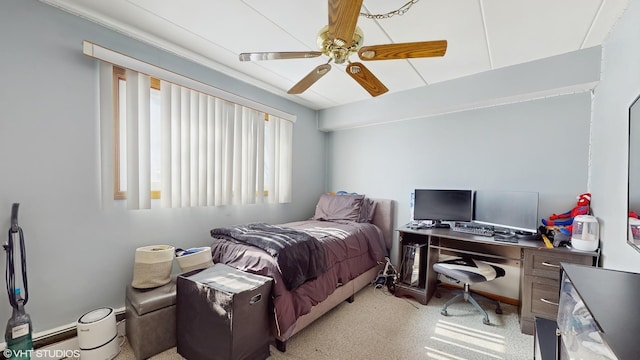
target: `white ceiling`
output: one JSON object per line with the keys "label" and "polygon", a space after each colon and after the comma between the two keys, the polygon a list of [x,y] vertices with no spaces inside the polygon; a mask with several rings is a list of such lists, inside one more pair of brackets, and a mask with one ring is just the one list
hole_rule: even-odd
{"label": "white ceiling", "polygon": [[[288,95],[286,91],[317,66],[328,60],[321,58],[241,62],[237,58],[241,52],[278,51],[317,51],[316,38],[318,32],[328,21],[328,0],[109,0],[40,0],[188,58],[314,109],[321,109],[371,98],[369,94],[344,72],[344,65],[332,65],[332,70],[301,95]],[[360,16],[357,25],[364,31],[364,45],[436,40],[447,39],[448,47],[445,57],[404,60],[370,61],[364,64],[389,88],[389,93],[401,91],[602,44],[630,0],[414,0],[415,4],[406,14],[376,21]],[[363,12],[374,14],[386,13],[405,5],[408,0],[364,0]],[[350,60],[357,61],[357,54]]]}

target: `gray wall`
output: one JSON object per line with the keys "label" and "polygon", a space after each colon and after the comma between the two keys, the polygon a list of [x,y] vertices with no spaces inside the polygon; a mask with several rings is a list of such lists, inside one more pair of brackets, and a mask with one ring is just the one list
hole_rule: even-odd
{"label": "gray wall", "polygon": [[[398,201],[397,225],[409,220],[409,193],[416,188],[459,188],[479,190],[488,189],[519,191],[535,191],[540,193],[539,218],[563,212],[575,207],[577,195],[587,191],[589,187],[591,92],[600,78],[601,47],[594,47],[530,62],[498,69],[428,86],[390,94],[364,101],[319,111],[319,127],[332,132],[329,145],[328,187],[333,190],[344,189],[363,192],[359,186],[375,187],[375,192],[385,192]],[[368,180],[369,169],[363,169],[365,162],[376,173],[374,177],[385,185]]]}
{"label": "gray wall", "polygon": [[575,196],[587,190],[589,154],[590,92],[576,94],[559,96],[412,120],[332,132],[329,138],[329,165],[328,184],[330,189],[354,191],[398,200],[397,224],[402,225],[408,221],[410,214],[409,205],[410,193],[417,188],[453,188],[483,190],[536,191],[540,196],[539,218],[571,209],[575,204]]}
{"label": "gray wall", "polygon": [[[325,134],[317,130],[316,112],[186,60],[146,45],[34,0],[5,0],[0,3],[1,68],[4,84],[0,89],[0,158],[4,170],[0,179],[0,229],[9,230],[11,203],[20,202],[19,222],[24,231],[27,249],[30,298],[26,308],[32,319],[36,331],[42,331],[75,322],[84,312],[103,306],[123,307],[125,285],[131,281],[135,248],[146,245],[166,243],[181,247],[209,245],[208,230],[215,226],[250,221],[285,222],[311,216],[319,195],[325,188]],[[293,203],[281,205],[262,205],[132,211],[122,210],[103,211],[100,206],[97,86],[97,62],[81,54],[82,40],[88,40],[266,104],[299,116],[294,128]],[[5,295],[0,295],[0,322],[10,318],[11,310]]]}
{"label": "gray wall", "polygon": [[[628,109],[631,104],[640,94],[640,21],[640,0],[631,0],[628,8],[603,46],[602,79],[595,90],[593,104],[591,186],[594,194],[593,201],[593,209],[601,224],[601,243],[604,266],[628,271],[640,272],[640,254],[626,243],[627,233],[627,209]],[[631,166],[638,167],[637,161]]]}

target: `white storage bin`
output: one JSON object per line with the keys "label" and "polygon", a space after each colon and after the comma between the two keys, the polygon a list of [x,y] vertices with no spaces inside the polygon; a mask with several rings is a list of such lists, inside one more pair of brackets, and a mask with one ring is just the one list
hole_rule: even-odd
{"label": "white storage bin", "polygon": [[133,279],[131,286],[140,289],[155,288],[166,284],[170,282],[170,276],[175,255],[175,247],[168,245],[153,245],[142,247],[136,249]]}
{"label": "white storage bin", "polygon": [[193,248],[186,250],[188,254],[184,255],[177,255],[176,259],[181,270],[184,273],[195,270],[207,268],[213,266],[212,256],[210,247],[200,247],[196,248]]}

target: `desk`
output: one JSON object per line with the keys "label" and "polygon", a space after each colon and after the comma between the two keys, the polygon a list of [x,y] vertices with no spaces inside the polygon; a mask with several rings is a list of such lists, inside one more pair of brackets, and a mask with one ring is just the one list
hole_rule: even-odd
{"label": "desk", "polygon": [[564,248],[547,249],[541,241],[521,240],[516,243],[497,241],[490,237],[473,235],[440,228],[414,229],[404,226],[397,229],[399,233],[399,249],[396,264],[400,265],[404,256],[404,246],[412,244],[422,245],[425,249],[423,253],[424,259],[420,262],[418,270],[421,281],[415,286],[399,282],[396,286],[395,296],[411,296],[425,306],[434,294],[437,284],[437,273],[431,269],[438,260],[441,254],[467,254],[479,259],[491,262],[510,261],[518,261],[520,268],[519,291],[518,301],[521,327],[522,333],[533,334],[535,316],[554,320],[557,315],[557,303],[559,295],[560,262],[597,266],[600,251],[587,252]]}

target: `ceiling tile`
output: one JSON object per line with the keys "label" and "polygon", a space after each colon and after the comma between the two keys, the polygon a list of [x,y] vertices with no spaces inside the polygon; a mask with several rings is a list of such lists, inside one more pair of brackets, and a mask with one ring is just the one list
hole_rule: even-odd
{"label": "ceiling tile", "polygon": [[507,66],[577,50],[581,48],[597,12],[603,0],[538,0],[534,1],[518,0],[514,1],[494,0],[482,0],[489,41],[489,46],[494,68]]}
{"label": "ceiling tile", "polygon": [[583,48],[591,47],[602,44],[605,41],[615,24],[626,9],[628,5],[628,0],[608,0],[603,2],[602,6],[583,44]]}

